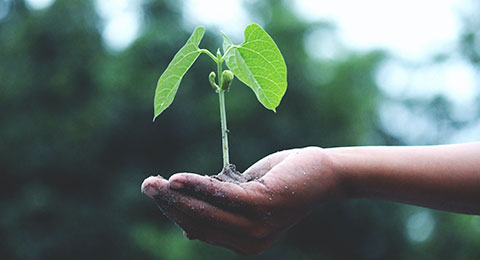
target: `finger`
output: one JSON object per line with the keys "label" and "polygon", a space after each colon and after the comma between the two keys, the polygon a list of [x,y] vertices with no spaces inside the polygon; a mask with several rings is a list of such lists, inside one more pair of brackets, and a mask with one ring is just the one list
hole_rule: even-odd
{"label": "finger", "polygon": [[283,150],[285,151],[280,151],[269,155],[263,158],[248,168],[243,174],[249,176],[248,180],[249,179],[259,179],[269,171],[276,165],[285,159],[292,151],[293,150]]}
{"label": "finger", "polygon": [[[244,234],[246,230],[250,230],[255,226],[254,222],[243,216],[229,212],[213,206],[208,203],[190,196],[179,193],[175,191],[170,191],[169,194],[176,203],[172,207],[202,222],[217,226],[219,228],[229,230],[235,233],[240,233]],[[157,195],[163,197],[162,195]]]}
{"label": "finger", "polygon": [[231,213],[215,207],[208,203],[178,192],[168,188],[168,182],[162,178],[152,177],[154,178],[144,181],[146,190],[160,208],[165,212],[173,208],[197,219],[203,222],[213,224],[221,228],[228,229],[234,232],[239,232],[252,229],[255,223],[243,216]]}
{"label": "finger", "polygon": [[[224,217],[222,211],[188,196],[182,195],[177,192],[168,189],[166,180],[160,177],[148,177],[142,185],[142,191],[149,196],[153,197],[156,203],[165,215],[173,221],[185,231],[184,234],[190,239],[198,239],[214,245],[224,246],[241,254],[254,254],[264,251],[269,245],[262,234],[267,233],[257,228],[252,228],[251,224],[245,221],[233,218],[230,216]],[[199,214],[196,210],[202,207],[206,209],[205,214]],[[205,215],[210,216],[217,216],[212,218],[204,218]],[[225,222],[226,218],[235,223]],[[231,228],[235,228],[235,232],[232,232]],[[249,233],[245,231],[253,231]]]}
{"label": "finger", "polygon": [[235,212],[239,212],[248,208],[248,206],[252,206],[259,200],[263,199],[263,193],[262,191],[264,188],[262,184],[257,182],[251,182],[243,184],[236,184],[227,182],[223,182],[208,176],[201,176],[196,174],[180,173],[171,176],[169,180],[169,188],[176,190],[180,190],[200,199],[204,200],[213,205],[228,209]]}
{"label": "finger", "polygon": [[174,222],[184,230],[184,235],[191,240],[200,240],[213,245],[225,247],[235,251],[241,254],[255,254],[263,251],[269,246],[266,242],[260,239],[250,237],[236,234],[218,227],[209,223],[205,223],[173,207],[167,210],[166,213]]}
{"label": "finger", "polygon": [[163,177],[159,175],[157,176],[151,176],[145,179],[142,184],[141,187],[141,191],[148,196],[153,199],[154,195],[156,195],[158,189],[162,189],[168,187],[168,181],[163,178]]}
{"label": "finger", "polygon": [[[242,220],[245,218],[233,218],[228,214],[222,217],[223,211],[212,206],[207,203],[203,204],[199,200],[181,194],[168,188],[168,182],[160,176],[154,177],[153,176],[146,179],[142,185],[142,190],[145,194],[154,199],[156,203],[165,215],[173,221],[184,230],[185,236],[190,239],[198,239],[214,245],[219,245],[230,249],[245,255],[257,254],[265,250],[273,240],[268,238],[269,230],[266,226],[260,227]],[[203,208],[207,209],[203,214],[198,214],[197,210]],[[199,216],[206,216],[218,216],[205,218]],[[231,221],[224,221],[229,219]]]}

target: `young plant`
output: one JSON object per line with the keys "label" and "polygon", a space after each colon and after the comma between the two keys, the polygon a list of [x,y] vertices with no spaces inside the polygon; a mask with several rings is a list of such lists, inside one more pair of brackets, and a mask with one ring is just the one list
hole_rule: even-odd
{"label": "young plant", "polygon": [[[280,103],[287,87],[287,68],[279,49],[271,37],[258,24],[251,24],[245,28],[245,41],[239,45],[234,45],[227,36],[223,33],[223,55],[218,48],[215,56],[208,50],[198,48],[203,37],[205,29],[201,25],[196,28],[186,43],[178,52],[158,80],[154,101],[154,121],[172,102],[183,77],[202,52],[206,54],[217,64],[217,75],[213,70],[208,77],[211,85],[219,95],[220,114],[223,154],[223,174],[232,168],[229,159],[228,135],[225,106],[225,92],[229,89],[234,76],[249,87],[255,94],[259,102],[266,108],[276,112],[276,108]],[[230,70],[222,70],[224,61]]]}

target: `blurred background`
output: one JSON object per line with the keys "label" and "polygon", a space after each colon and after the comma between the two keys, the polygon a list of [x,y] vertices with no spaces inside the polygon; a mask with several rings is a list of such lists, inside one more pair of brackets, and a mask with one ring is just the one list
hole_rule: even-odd
{"label": "blurred background", "polygon": [[[181,230],[168,220],[139,189],[145,176],[160,174],[166,177],[182,170],[212,175],[220,171],[222,163],[218,100],[206,78],[216,65],[203,54],[185,76],[173,105],[153,123],[153,96],[158,78],[178,49],[183,45],[195,26],[205,24],[207,31],[201,47],[215,51],[221,44],[220,31],[224,31],[238,44],[243,41],[243,28],[253,22],[262,25],[278,44],[288,66],[288,90],[276,114],[264,109],[247,87],[235,81],[226,97],[232,161],[242,171],[261,158],[278,150],[314,145],[325,147],[363,145],[414,145],[456,143],[480,140],[480,5],[476,0],[420,1],[345,1],[267,1],[121,0],[117,1],[31,0],[0,0],[0,259],[245,259],[228,250],[185,239]],[[379,201],[354,200],[327,202],[287,233],[264,254],[250,259],[473,259],[480,256],[480,218]]]}

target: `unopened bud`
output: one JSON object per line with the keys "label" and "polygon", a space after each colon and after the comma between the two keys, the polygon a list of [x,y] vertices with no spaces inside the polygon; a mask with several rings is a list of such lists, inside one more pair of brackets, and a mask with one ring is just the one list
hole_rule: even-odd
{"label": "unopened bud", "polygon": [[209,80],[212,87],[213,88],[216,90],[218,90],[218,86],[215,82],[216,75],[215,72],[212,71],[209,75]]}
{"label": "unopened bud", "polygon": [[229,70],[224,70],[222,73],[222,84],[221,89],[224,90],[228,90],[234,78],[234,73]]}

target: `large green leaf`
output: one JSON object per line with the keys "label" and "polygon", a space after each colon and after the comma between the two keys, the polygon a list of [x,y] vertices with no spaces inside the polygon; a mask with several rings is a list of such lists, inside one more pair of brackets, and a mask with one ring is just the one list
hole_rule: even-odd
{"label": "large green leaf", "polygon": [[157,84],[154,101],[154,119],[159,115],[167,108],[168,108],[173,101],[182,78],[201,53],[198,46],[203,37],[205,31],[204,27],[199,26],[194,31],[186,43],[177,53],[166,69],[160,77]]}
{"label": "large green leaf", "polygon": [[233,47],[227,55],[225,59],[227,65],[236,77],[252,89],[256,95],[258,100],[262,104],[268,109],[275,111],[287,89],[287,70],[285,62],[277,46],[271,37],[258,24],[251,24],[245,30],[245,41],[240,45],[236,46],[224,35],[223,48],[224,52],[233,45]]}

